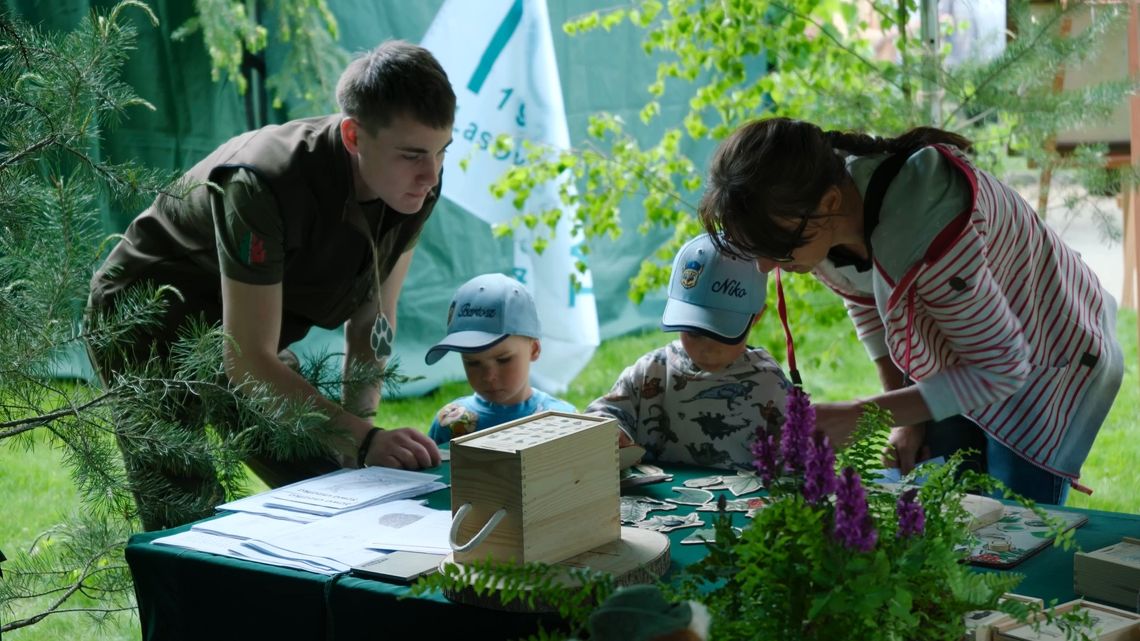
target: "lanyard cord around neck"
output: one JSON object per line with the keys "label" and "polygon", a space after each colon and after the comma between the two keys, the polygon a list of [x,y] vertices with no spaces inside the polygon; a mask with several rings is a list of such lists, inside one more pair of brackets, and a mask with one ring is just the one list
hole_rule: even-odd
{"label": "lanyard cord around neck", "polygon": [[382,202],[379,215],[374,230],[370,230],[369,245],[372,261],[373,271],[373,292],[377,301],[377,308],[379,313],[384,313],[381,295],[381,267],[379,255],[380,237],[381,230],[384,226],[385,219],[388,213],[388,207],[386,202]]}
{"label": "lanyard cord around neck", "polygon": [[781,322],[784,329],[786,341],[786,355],[792,381],[796,387],[802,387],[802,380],[800,376],[796,362],[794,346],[794,342],[788,321],[786,303],[781,276],[782,270],[777,267],[775,271],[777,291],[777,307]]}

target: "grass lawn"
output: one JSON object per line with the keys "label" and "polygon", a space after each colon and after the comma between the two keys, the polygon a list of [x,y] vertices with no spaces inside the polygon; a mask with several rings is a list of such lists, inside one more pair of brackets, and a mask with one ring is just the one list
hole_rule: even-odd
{"label": "grass lawn", "polygon": [[[1135,437],[1140,407],[1136,321],[1136,312],[1122,310],[1117,328],[1124,350],[1126,371],[1121,391],[1084,468],[1082,482],[1096,490],[1091,497],[1072,492],[1069,505],[1105,510],[1140,513],[1140,499],[1133,490],[1140,485],[1140,442]],[[57,452],[41,445],[29,451],[20,447],[0,446],[0,497],[4,497],[0,521],[0,548],[10,557],[30,547],[38,534],[59,521],[63,515],[82,508]],[[874,392],[878,388],[874,370],[853,335],[832,324],[826,331],[797,335],[797,352],[807,387],[818,401],[837,400]],[[622,369],[644,353],[669,341],[672,336],[655,331],[608,340],[562,397],[581,408],[606,391]],[[54,641],[58,639],[139,639],[137,618],[132,614],[120,614],[101,627],[82,613],[51,616],[46,621],[5,636],[11,641]],[[465,382],[447,384],[428,397],[385,401],[381,410],[381,424],[389,426],[415,426],[427,431],[433,414],[442,404],[469,392]],[[764,319],[765,328],[758,329],[753,341],[766,346],[782,360],[783,350],[773,314]],[[19,617],[21,613],[1,612],[4,621]]]}

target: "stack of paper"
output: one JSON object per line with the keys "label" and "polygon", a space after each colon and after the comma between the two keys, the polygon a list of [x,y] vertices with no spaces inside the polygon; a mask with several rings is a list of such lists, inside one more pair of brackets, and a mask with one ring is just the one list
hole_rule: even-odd
{"label": "stack of paper", "polygon": [[1074,557],[1074,591],[1087,597],[1121,606],[1131,610],[1140,607],[1140,539],[1124,537],[1120,542],[1091,552],[1077,552]]}
{"label": "stack of paper", "polygon": [[428,508],[415,501],[404,500],[374,505],[317,521],[263,540],[247,540],[240,543],[239,552],[250,550],[261,555],[308,563],[331,568],[338,571],[347,571],[351,566],[364,564],[381,556],[376,550],[403,550],[441,553],[449,551],[448,539],[451,511]]}
{"label": "stack of paper", "polygon": [[253,513],[309,522],[312,516],[330,516],[378,503],[423,495],[447,487],[438,481],[439,475],[377,467],[368,467],[359,469],[337,471],[218,506],[217,510]]}
{"label": "stack of paper", "polygon": [[402,499],[429,493],[445,487],[436,475],[373,467],[363,469],[339,471],[218,506],[233,513],[194,524],[189,531],[155,539],[156,544],[173,546],[324,574],[335,574],[383,556],[381,551],[404,550],[434,553],[449,553],[450,511],[426,508],[420,501]]}
{"label": "stack of paper", "polygon": [[189,530],[153,540],[155,544],[170,546],[202,552],[325,574],[334,574],[340,571],[326,564],[315,565],[304,561],[263,555],[253,550],[240,550],[240,543],[245,540],[276,536],[292,529],[302,527],[305,523],[253,514],[235,513],[196,524]]}

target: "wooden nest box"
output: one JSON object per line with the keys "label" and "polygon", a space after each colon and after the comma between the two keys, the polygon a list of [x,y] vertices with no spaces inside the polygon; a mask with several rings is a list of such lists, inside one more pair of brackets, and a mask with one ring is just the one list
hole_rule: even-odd
{"label": "wooden nest box", "polygon": [[453,520],[451,536],[455,562],[470,563],[483,560],[554,563],[620,539],[618,437],[617,421],[603,417],[557,412],[543,412],[451,440],[451,488]]}

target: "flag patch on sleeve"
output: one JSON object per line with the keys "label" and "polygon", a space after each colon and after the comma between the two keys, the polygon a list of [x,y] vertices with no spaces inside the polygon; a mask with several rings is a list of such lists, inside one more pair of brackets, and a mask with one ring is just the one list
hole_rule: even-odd
{"label": "flag patch on sleeve", "polygon": [[239,251],[241,259],[246,265],[255,265],[264,263],[266,259],[266,253],[263,239],[250,231],[243,239],[240,245]]}

